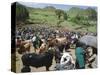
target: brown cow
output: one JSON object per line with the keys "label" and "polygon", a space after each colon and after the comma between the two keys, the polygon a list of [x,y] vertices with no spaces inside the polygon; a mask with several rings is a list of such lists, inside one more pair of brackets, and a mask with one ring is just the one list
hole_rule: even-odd
{"label": "brown cow", "polygon": [[55,38],[49,38],[48,41],[48,45],[51,46],[56,46],[63,45],[67,44],[68,40],[66,37],[59,37]]}
{"label": "brown cow", "polygon": [[20,54],[28,52],[30,52],[31,42],[30,40],[25,40],[27,41],[21,41],[21,42],[18,52]]}
{"label": "brown cow", "polygon": [[42,43],[42,44],[39,49],[39,53],[44,53],[45,51],[46,53],[47,47],[46,43]]}

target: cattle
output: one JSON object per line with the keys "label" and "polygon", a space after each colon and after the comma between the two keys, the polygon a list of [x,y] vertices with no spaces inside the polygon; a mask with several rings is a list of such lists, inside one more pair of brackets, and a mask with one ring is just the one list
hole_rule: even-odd
{"label": "cattle", "polygon": [[47,43],[48,43],[48,47],[53,47],[57,45],[58,41],[57,40],[52,38],[48,38]]}
{"label": "cattle", "polygon": [[49,71],[49,68],[52,64],[53,56],[54,54],[52,50],[47,50],[49,51],[41,54],[38,54],[34,53],[24,54],[21,59],[22,59],[23,66],[24,66],[21,71],[22,72],[30,72],[30,70],[29,66],[35,67],[36,68],[44,66],[46,67],[46,71]]}
{"label": "cattle", "polygon": [[46,43],[42,43],[42,44],[39,49],[39,53],[43,53],[47,50],[47,46]]}
{"label": "cattle", "polygon": [[54,46],[58,47],[59,50],[62,54],[64,49],[66,50],[70,48],[70,43],[69,43],[67,38],[65,37],[58,37],[56,38],[52,38],[50,39],[49,37],[48,46],[50,47],[54,47]]}
{"label": "cattle", "polygon": [[62,54],[64,50],[64,48],[66,52],[70,47],[70,43],[69,43],[67,38],[65,37],[58,37],[56,38],[49,38],[48,41],[48,47],[54,47],[55,49],[55,57],[56,63],[59,63],[61,58],[61,52]]}
{"label": "cattle", "polygon": [[21,43],[18,50],[18,53],[21,54],[28,52],[30,52],[31,42],[30,40],[25,40],[27,41],[21,41]]}

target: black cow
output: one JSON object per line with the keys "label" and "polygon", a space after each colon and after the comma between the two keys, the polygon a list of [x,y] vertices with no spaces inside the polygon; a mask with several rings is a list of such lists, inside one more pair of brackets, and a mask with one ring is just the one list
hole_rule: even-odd
{"label": "black cow", "polygon": [[22,68],[21,72],[30,72],[30,67],[28,66],[32,66],[37,68],[40,67],[45,66],[47,71],[49,71],[49,67],[52,65],[53,55],[54,54],[53,51],[49,50],[49,51],[41,54],[37,54],[33,53],[23,55],[22,58],[22,62],[24,67]]}

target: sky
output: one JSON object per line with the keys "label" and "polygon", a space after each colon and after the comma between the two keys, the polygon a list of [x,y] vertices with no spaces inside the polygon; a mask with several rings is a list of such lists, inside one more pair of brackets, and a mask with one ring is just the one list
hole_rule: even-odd
{"label": "sky", "polygon": [[[19,3],[24,5],[28,7],[41,8],[43,8],[47,6],[52,6],[56,8],[57,9],[61,9],[66,11],[73,7],[76,7],[84,9],[88,8],[90,6],[82,6],[70,5],[58,4],[54,4],[42,3],[29,2],[19,2]],[[98,9],[95,7],[90,7],[92,8],[96,10]]]}

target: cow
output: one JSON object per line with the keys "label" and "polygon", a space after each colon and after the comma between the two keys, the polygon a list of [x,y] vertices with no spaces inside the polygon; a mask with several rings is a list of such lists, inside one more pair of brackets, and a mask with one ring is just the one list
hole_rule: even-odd
{"label": "cow", "polygon": [[49,38],[48,41],[48,47],[54,47],[55,49],[55,57],[56,63],[59,63],[61,58],[61,52],[62,54],[64,50],[64,48],[66,52],[70,47],[70,43],[69,43],[67,38],[65,37],[57,37],[55,38]]}
{"label": "cow", "polygon": [[54,46],[58,47],[59,50],[62,54],[64,49],[66,50],[70,48],[70,43],[69,43],[67,38],[65,37],[58,37],[56,38],[49,38],[48,43],[49,48],[50,47],[54,47]]}
{"label": "cow", "polygon": [[42,44],[39,49],[39,53],[45,53],[43,52],[47,51],[47,47],[46,43],[42,43]]}
{"label": "cow", "polygon": [[28,52],[30,52],[31,42],[30,40],[25,40],[27,41],[21,41],[21,43],[18,50],[18,53],[21,54]]}
{"label": "cow", "polygon": [[54,51],[52,50],[47,50],[49,51],[44,53],[38,54],[34,53],[24,54],[21,59],[22,59],[23,66],[24,66],[21,71],[22,72],[30,72],[31,70],[29,66],[35,67],[36,68],[44,66],[46,67],[46,71],[49,71],[49,68],[52,64],[53,57],[54,55]]}

